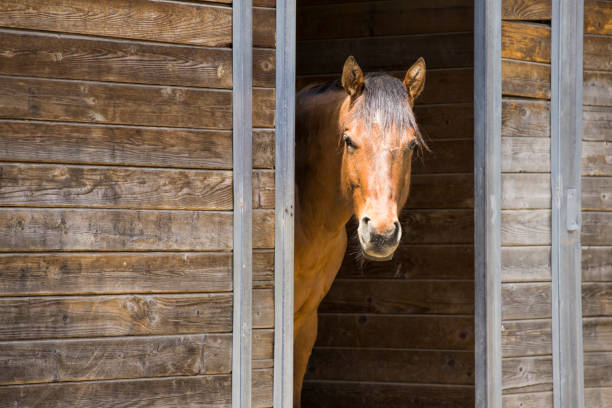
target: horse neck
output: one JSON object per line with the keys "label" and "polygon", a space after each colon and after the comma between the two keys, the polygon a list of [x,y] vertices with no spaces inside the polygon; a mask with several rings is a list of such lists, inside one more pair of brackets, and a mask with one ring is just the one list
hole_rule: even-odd
{"label": "horse neck", "polygon": [[346,93],[331,93],[311,96],[308,101],[304,101],[305,108],[297,112],[298,150],[297,154],[300,158],[297,170],[298,188],[298,211],[297,216],[303,233],[310,238],[319,235],[335,235],[342,231],[352,214],[352,208],[350,200],[343,194],[341,186],[341,171],[342,151],[339,147],[339,140],[338,117],[341,105]]}

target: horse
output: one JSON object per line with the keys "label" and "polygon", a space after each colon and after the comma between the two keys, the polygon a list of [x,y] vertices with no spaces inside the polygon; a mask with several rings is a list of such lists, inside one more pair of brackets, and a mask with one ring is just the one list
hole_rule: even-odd
{"label": "horse", "polygon": [[403,80],[381,73],[370,73],[365,76],[353,56],[349,56],[343,66],[341,85],[336,81],[330,84],[308,86],[296,95],[296,182],[294,284],[294,407],[300,407],[302,385],[307,366],[317,335],[317,313],[319,305],[327,293],[341,265],[347,246],[346,224],[354,214],[358,223],[357,234],[362,254],[366,260],[379,261],[389,260],[398,246],[403,233],[397,216],[409,196],[411,163],[415,151],[427,148],[416,123],[413,111],[414,102],[425,86],[425,61],[420,57],[407,72]]}

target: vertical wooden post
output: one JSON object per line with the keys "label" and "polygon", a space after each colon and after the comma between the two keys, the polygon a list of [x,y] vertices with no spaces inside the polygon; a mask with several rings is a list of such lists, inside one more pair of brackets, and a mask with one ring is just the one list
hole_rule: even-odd
{"label": "vertical wooden post", "polygon": [[277,1],[276,29],[277,37],[276,60],[276,143],[275,182],[275,333],[274,366],[274,408],[292,407],[293,403],[293,319],[294,245],[294,200],[295,92],[296,58],[296,0]]}
{"label": "vertical wooden post", "polygon": [[583,349],[582,345],[581,262],[580,226],[581,222],[581,177],[582,53],[584,14],[583,0],[552,0],[551,75],[551,182],[553,202],[552,207],[552,303],[553,341],[553,388],[554,408],[584,408]]}
{"label": "vertical wooden post", "polygon": [[251,406],[252,313],[252,0],[241,0],[233,3],[233,175],[234,202],[233,247],[233,288],[234,294],[233,315],[232,408],[245,408]]}
{"label": "vertical wooden post", "polygon": [[501,408],[501,147],[501,0],[475,0],[474,41],[474,118],[475,236],[474,242],[475,264],[475,381],[476,387],[475,404],[476,408]]}

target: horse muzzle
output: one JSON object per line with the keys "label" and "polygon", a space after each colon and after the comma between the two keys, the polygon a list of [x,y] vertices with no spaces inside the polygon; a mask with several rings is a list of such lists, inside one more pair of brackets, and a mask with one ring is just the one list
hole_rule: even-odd
{"label": "horse muzzle", "polygon": [[361,218],[358,229],[358,235],[364,257],[368,260],[373,261],[386,261],[392,259],[393,255],[399,244],[401,237],[401,226],[396,218],[391,225],[385,228],[377,228],[369,217],[365,216]]}

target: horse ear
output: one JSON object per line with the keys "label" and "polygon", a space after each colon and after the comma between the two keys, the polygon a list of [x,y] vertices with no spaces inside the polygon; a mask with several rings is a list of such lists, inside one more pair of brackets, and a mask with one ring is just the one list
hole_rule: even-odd
{"label": "horse ear", "polygon": [[424,59],[421,56],[412,66],[407,72],[403,82],[407,89],[410,99],[410,103],[412,107],[416,98],[420,95],[424,88],[425,82],[425,76],[426,68]]}
{"label": "horse ear", "polygon": [[351,99],[355,99],[360,95],[363,89],[363,73],[361,69],[353,56],[349,56],[345,62],[343,69],[342,80],[342,85],[346,91],[351,97]]}

